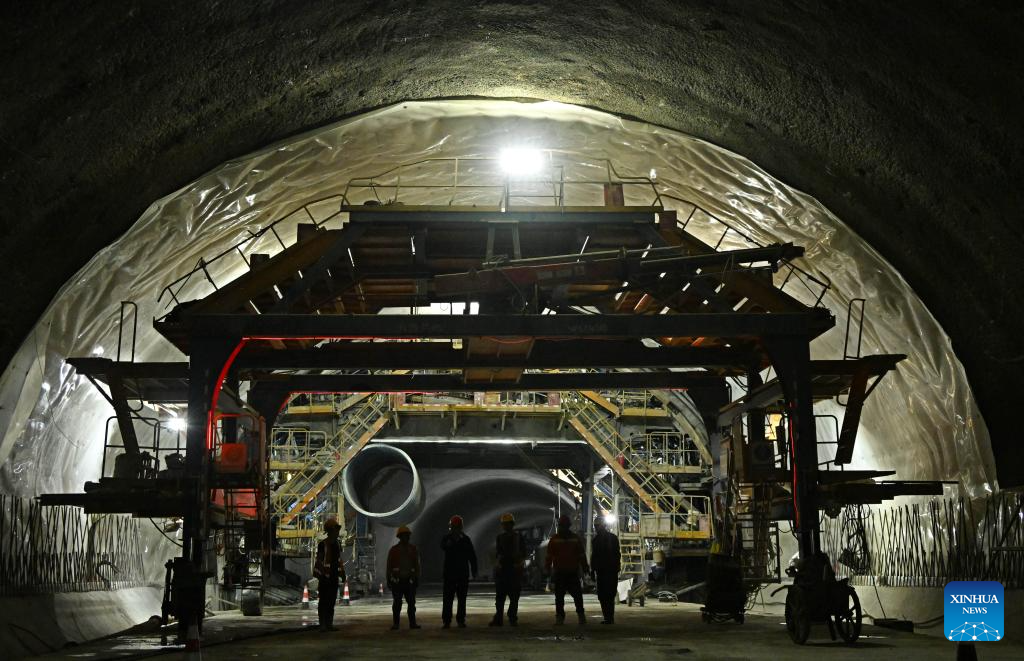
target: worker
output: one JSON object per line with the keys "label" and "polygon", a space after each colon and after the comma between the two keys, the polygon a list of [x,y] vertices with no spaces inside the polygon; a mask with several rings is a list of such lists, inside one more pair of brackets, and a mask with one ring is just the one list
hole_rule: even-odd
{"label": "worker", "polygon": [[507,615],[510,626],[517,626],[518,608],[525,557],[523,540],[515,530],[515,520],[513,514],[507,513],[501,516],[500,521],[502,532],[496,537],[496,561],[494,570],[496,593],[496,612],[489,626],[503,626],[504,606],[507,598],[509,603]]}
{"label": "worker", "polygon": [[607,529],[605,519],[599,516],[594,520],[595,535],[592,541],[592,547],[590,564],[592,575],[596,583],[596,589],[603,616],[602,624],[610,625],[614,623],[614,616],[618,578],[620,570],[620,550],[618,537]]}
{"label": "worker", "polygon": [[315,558],[313,575],[318,579],[318,612],[320,631],[333,631],[337,629],[333,624],[334,611],[338,595],[339,585],[343,584],[347,578],[345,573],[339,540],[340,524],[334,516],[330,516],[324,523],[326,538],[318,543]]}
{"label": "worker", "polygon": [[558,520],[556,534],[549,540],[545,563],[546,569],[551,573],[555,591],[556,624],[561,625],[565,621],[564,600],[567,591],[573,598],[580,625],[586,625],[582,595],[581,574],[589,572],[584,546],[579,536],[571,531],[571,519],[563,514]]}
{"label": "worker", "polygon": [[478,572],[477,557],[471,540],[463,531],[463,520],[461,516],[455,515],[450,518],[448,533],[441,539],[441,548],[444,553],[443,580],[443,597],[442,614],[443,628],[447,629],[451,626],[453,600],[458,597],[457,611],[455,617],[459,628],[466,628],[466,603],[470,574],[475,580]]}
{"label": "worker", "polygon": [[421,573],[420,560],[417,548],[410,543],[411,531],[408,526],[400,526],[395,533],[399,541],[389,551],[387,559],[387,574],[388,584],[393,596],[392,610],[393,614],[393,621],[392,630],[398,630],[403,597],[406,603],[410,629],[418,629],[422,627],[416,623],[415,597]]}

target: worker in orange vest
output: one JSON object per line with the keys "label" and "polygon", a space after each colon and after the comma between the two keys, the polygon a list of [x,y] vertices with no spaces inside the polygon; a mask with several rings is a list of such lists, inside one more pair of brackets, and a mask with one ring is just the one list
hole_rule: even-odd
{"label": "worker in orange vest", "polygon": [[420,629],[415,617],[416,610],[415,597],[421,573],[420,557],[417,548],[410,543],[411,531],[408,526],[400,526],[395,533],[399,541],[389,551],[387,559],[387,574],[388,584],[393,596],[393,621],[392,630],[398,630],[403,598],[406,603],[410,629]]}
{"label": "worker in orange vest", "polygon": [[581,575],[589,572],[584,545],[580,537],[571,531],[571,519],[564,514],[558,518],[557,532],[548,542],[545,564],[547,570],[551,573],[555,591],[556,624],[561,625],[565,621],[564,600],[567,591],[573,598],[580,625],[586,624],[582,595]]}
{"label": "worker in orange vest", "polygon": [[337,629],[333,624],[334,610],[338,595],[339,585],[345,582],[346,578],[339,539],[340,524],[335,517],[331,516],[324,522],[324,531],[328,537],[318,543],[316,553],[313,572],[318,581],[318,611],[320,631],[333,631]]}

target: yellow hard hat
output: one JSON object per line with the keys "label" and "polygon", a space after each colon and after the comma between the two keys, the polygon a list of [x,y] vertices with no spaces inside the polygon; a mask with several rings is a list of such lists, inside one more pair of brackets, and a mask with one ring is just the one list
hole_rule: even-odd
{"label": "yellow hard hat", "polygon": [[408,534],[411,535],[411,529],[407,526],[404,525],[399,527],[396,531],[396,538],[404,534]]}
{"label": "yellow hard hat", "polygon": [[515,523],[514,515],[511,513],[506,513],[500,516],[500,523]]}

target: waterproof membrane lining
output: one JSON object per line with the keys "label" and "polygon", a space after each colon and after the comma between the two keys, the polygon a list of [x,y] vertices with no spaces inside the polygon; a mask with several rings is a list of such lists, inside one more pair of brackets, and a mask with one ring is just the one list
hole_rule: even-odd
{"label": "waterproof membrane lining", "polygon": [[[987,432],[949,338],[900,275],[874,250],[816,200],[781,183],[743,157],[674,131],[563,104],[473,100],[406,103],[369,113],[275,145],[220,166],[184,188],[154,203],[124,236],[100,252],[62,288],[21,347],[0,381],[0,490],[21,495],[80,490],[84,481],[99,478],[105,425],[113,411],[92,385],[63,361],[68,356],[117,354],[119,301],[136,301],[140,317],[134,358],[139,361],[182,361],[181,354],[152,329],[151,320],[168,312],[169,296],[156,300],[165,286],[192,270],[199,259],[220,253],[272,222],[290,215],[277,229],[282,243],[292,243],[297,222],[310,222],[306,212],[294,212],[314,199],[325,200],[308,208],[315,220],[333,213],[348,181],[422,159],[490,157],[509,147],[538,147],[571,178],[605,176],[603,159],[609,159],[620,175],[647,176],[654,172],[662,202],[685,218],[699,205],[686,229],[710,244],[730,248],[786,241],[806,247],[799,266],[831,286],[821,303],[836,313],[837,326],[812,344],[813,358],[842,358],[849,300],[867,298],[862,353],[905,353],[909,358],[874,391],[864,410],[852,468],[895,468],[899,479],[946,479],[959,481],[969,497],[995,490],[995,470]],[[820,440],[835,440],[834,415],[840,423],[845,409],[833,401],[818,404]],[[209,268],[212,279],[222,285],[246,269],[240,254],[218,260]],[[812,305],[821,291],[799,277],[788,282],[785,291]],[[242,253],[281,251],[277,237],[266,234],[247,243]],[[406,189],[400,196],[406,204],[437,202],[437,190]],[[493,191],[461,192],[455,204],[494,204]],[[180,292],[185,300],[201,295],[208,282],[196,277]],[[651,203],[651,189],[627,188],[627,203]],[[407,176],[406,183],[442,176],[428,168]],[[130,355],[130,321],[122,345],[122,359]],[[740,230],[723,235],[725,228],[715,217]]]}

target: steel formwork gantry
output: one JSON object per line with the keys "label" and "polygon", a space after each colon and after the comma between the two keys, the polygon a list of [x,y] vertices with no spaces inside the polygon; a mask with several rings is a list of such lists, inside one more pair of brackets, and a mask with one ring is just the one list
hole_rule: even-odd
{"label": "steel formwork gantry", "polygon": [[[153,382],[144,368],[77,359],[76,367],[99,378],[116,379],[121,393],[166,392],[187,400],[188,420],[184,469],[174,507],[184,506],[183,593],[202,594],[195,586],[205,580],[213,476],[210,457],[219,409],[248,381],[247,404],[270,426],[290,392],[490,391],[513,390],[561,391],[612,388],[686,389],[694,396],[724,392],[726,376],[742,375],[754,387],[771,364],[778,375],[772,386],[785,403],[789,425],[787,477],[802,558],[818,555],[819,471],[814,413],[816,367],[810,356],[809,343],[834,325],[833,315],[816,301],[806,305],[783,290],[797,269],[790,261],[804,252],[789,243],[718,251],[725,235],[713,247],[689,231],[693,212],[682,222],[662,206],[622,206],[621,183],[607,182],[603,207],[551,206],[511,207],[507,196],[499,208],[405,205],[392,200],[358,206],[346,198],[339,211],[348,218],[337,230],[317,222],[296,227],[297,242],[274,254],[250,254],[246,272],[229,283],[215,283],[206,262],[167,290],[178,305],[154,326],[189,357],[188,364],[173,368],[174,383]],[[466,314],[387,314],[388,310],[437,304],[462,305]],[[718,430],[723,400],[707,396],[702,415],[709,430]],[[182,302],[183,288],[193,275],[214,287],[194,300]],[[763,429],[764,412],[757,402],[743,409],[752,430]],[[89,494],[51,497],[51,502],[97,503],[101,489]],[[179,619],[202,619],[202,603],[182,604]],[[867,390],[864,375],[879,377],[885,370],[858,371],[858,387]],[[774,277],[783,266],[789,270],[781,284]],[[474,303],[480,314],[468,314]]]}

